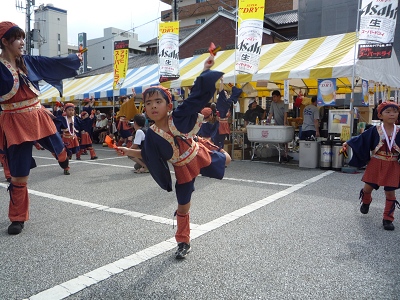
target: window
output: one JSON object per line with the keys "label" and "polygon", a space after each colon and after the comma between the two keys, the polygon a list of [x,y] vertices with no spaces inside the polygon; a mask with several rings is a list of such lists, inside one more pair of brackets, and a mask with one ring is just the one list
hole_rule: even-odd
{"label": "window", "polygon": [[196,0],[196,3],[199,3],[206,2],[206,0]]}
{"label": "window", "polygon": [[196,20],[196,24],[202,24],[207,20],[204,18],[200,19],[198,19]]}

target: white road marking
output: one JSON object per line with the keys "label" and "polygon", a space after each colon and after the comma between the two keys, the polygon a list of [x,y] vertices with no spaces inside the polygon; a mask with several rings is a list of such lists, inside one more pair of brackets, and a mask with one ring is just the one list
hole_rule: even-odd
{"label": "white road marking", "polygon": [[[84,289],[100,282],[112,276],[164,253],[176,247],[176,243],[174,237],[123,258],[65,282],[31,296],[29,300],[54,300],[63,299]],[[321,179],[335,172],[333,171],[327,171],[319,175],[292,186],[282,191],[276,193],[218,218],[214,220],[191,229],[191,238],[192,240],[233,221],[288,195],[289,195],[304,187]]]}
{"label": "white road marking", "polygon": [[[34,195],[45,198],[58,201],[81,206],[88,208],[100,210],[106,212],[129,216],[130,217],[137,218],[145,220],[169,225],[173,226],[173,220],[171,217],[170,219],[152,215],[145,214],[140,212],[131,211],[123,209],[118,208],[114,208],[107,206],[90,202],[82,201],[69,198],[65,197],[33,190],[28,188],[28,193]],[[0,187],[8,188],[8,184],[0,183]],[[191,222],[191,226],[198,227],[199,225],[192,223]]]}

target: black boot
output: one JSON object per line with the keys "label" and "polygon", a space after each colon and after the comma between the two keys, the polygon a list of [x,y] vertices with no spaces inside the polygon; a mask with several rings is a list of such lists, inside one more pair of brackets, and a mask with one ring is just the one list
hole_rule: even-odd
{"label": "black boot", "polygon": [[24,227],[24,222],[16,221],[15,221],[11,223],[11,224],[8,228],[8,234],[12,235],[16,235],[22,232],[22,230]]}
{"label": "black boot", "polygon": [[383,226],[385,230],[393,231],[395,228],[392,222],[393,221],[383,219]]}

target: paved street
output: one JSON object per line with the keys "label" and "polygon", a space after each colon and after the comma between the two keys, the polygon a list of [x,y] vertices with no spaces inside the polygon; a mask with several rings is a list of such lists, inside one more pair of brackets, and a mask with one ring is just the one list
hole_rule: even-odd
{"label": "paved street", "polygon": [[133,174],[133,163],[128,158],[117,156],[114,150],[95,145],[99,160],[91,161],[88,155],[71,162],[71,176],[65,176],[50,152],[33,150],[38,167],[32,170],[29,182],[31,205],[31,217],[20,236],[9,236],[6,231],[9,224],[7,182],[0,183],[0,254],[0,299],[230,299],[400,299],[400,286],[397,281],[400,276],[400,211],[396,216],[394,233],[384,231],[382,225],[384,198],[383,190],[374,192],[370,212],[367,216],[360,213],[358,195],[362,186],[361,179],[362,173],[351,174],[315,169],[302,169],[294,162],[283,164],[268,162],[234,161],[226,170],[225,178],[221,181],[203,177],[197,177],[192,201],[191,217],[192,227],[192,251],[185,260],[179,261],[173,258],[176,246],[172,219],[176,206],[175,192],[167,193],[159,188],[149,174]]}

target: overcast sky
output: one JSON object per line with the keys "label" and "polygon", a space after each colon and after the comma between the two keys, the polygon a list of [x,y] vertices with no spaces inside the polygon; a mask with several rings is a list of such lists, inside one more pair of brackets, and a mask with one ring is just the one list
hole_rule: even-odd
{"label": "overcast sky", "polygon": [[[77,45],[78,33],[87,32],[87,39],[92,39],[102,37],[104,28],[113,27],[124,30],[135,28],[139,41],[145,42],[157,36],[158,24],[161,11],[172,8],[170,6],[158,0],[127,0],[109,1],[87,0],[51,0],[48,2],[43,2],[35,0],[35,8],[41,4],[52,4],[56,7],[67,11],[68,37],[68,44],[73,45]],[[16,9],[16,0],[6,0],[1,0],[0,9],[0,21],[10,21],[18,24],[21,28],[25,29],[25,10]],[[25,8],[26,0],[17,0],[19,4],[20,2]],[[30,26],[33,28],[33,21]],[[32,12],[32,21],[34,16]],[[157,21],[149,22],[156,19]]]}

